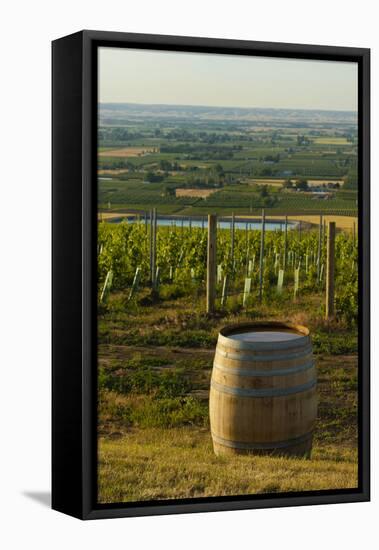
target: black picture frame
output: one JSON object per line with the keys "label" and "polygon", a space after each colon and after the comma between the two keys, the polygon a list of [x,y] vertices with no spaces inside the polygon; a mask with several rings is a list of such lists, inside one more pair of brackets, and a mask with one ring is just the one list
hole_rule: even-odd
{"label": "black picture frame", "polygon": [[[308,45],[94,31],[82,31],[52,42],[52,133],[53,227],[52,360],[52,508],[81,519],[88,519],[292,506],[366,501],[370,499],[370,205],[370,49]],[[316,491],[275,495],[260,495],[190,499],[124,504],[98,505],[96,501],[96,277],[97,270],[96,243],[97,219],[96,215],[97,125],[97,69],[96,54],[98,46],[109,46],[176,51],[269,56],[288,58],[351,61],[358,62],[359,166],[359,324],[359,488],[351,490]]]}

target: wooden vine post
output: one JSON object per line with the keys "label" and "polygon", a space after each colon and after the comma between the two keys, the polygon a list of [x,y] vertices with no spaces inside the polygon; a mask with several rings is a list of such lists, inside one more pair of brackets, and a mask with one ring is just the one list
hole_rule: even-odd
{"label": "wooden vine post", "polygon": [[334,283],[335,261],[335,236],[336,226],[335,222],[329,222],[328,226],[327,247],[327,255],[326,278],[326,303],[325,316],[326,320],[331,319],[334,315]]}
{"label": "wooden vine post", "polygon": [[150,270],[149,277],[151,283],[153,279],[152,272],[152,266],[153,236],[153,212],[151,209],[149,212],[149,266]]}
{"label": "wooden vine post", "polygon": [[156,271],[156,247],[157,241],[156,243],[157,223],[157,213],[155,207],[152,212],[151,225],[150,253],[150,262],[151,284],[154,290],[155,287]]}
{"label": "wooden vine post", "polygon": [[245,229],[245,237],[246,251],[245,255],[246,269],[246,277],[248,277],[248,273],[249,255],[249,239],[248,226],[248,222],[246,222]]}
{"label": "wooden vine post", "polygon": [[284,241],[284,250],[283,265],[283,269],[285,272],[287,265],[287,240],[288,222],[288,217],[286,214],[285,218],[285,222]]}
{"label": "wooden vine post", "polygon": [[263,272],[264,266],[263,262],[264,256],[265,232],[265,212],[263,208],[262,210],[261,235],[260,257],[259,278],[259,300],[262,301],[263,293]]}
{"label": "wooden vine post", "polygon": [[234,250],[235,230],[235,217],[234,213],[232,213],[231,228],[231,260],[232,268],[234,271]]}
{"label": "wooden vine post", "polygon": [[208,231],[207,254],[207,277],[206,300],[206,312],[209,314],[213,314],[215,310],[216,283],[217,249],[217,216],[212,214],[208,215]]}
{"label": "wooden vine post", "polygon": [[322,239],[322,235],[323,219],[322,215],[320,215],[319,228],[318,242],[317,259],[317,281],[321,280],[320,279],[321,259]]}

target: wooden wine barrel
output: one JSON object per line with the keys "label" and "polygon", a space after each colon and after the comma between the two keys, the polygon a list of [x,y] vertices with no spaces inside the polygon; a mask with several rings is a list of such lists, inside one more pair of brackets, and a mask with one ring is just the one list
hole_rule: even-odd
{"label": "wooden wine barrel", "polygon": [[268,454],[302,456],[310,456],[312,445],[312,438],[317,412],[316,373],[309,331],[306,327],[282,323],[270,322],[268,323],[251,323],[225,327],[219,333],[212,374],[210,394],[210,421],[214,450],[216,454]]}

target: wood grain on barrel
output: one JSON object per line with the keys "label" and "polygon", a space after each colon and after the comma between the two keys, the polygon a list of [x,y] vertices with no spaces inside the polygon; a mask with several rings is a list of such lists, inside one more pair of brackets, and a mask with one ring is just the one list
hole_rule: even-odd
{"label": "wood grain on barrel", "polygon": [[[221,331],[216,351],[212,375],[210,397],[210,418],[215,454],[232,453],[268,453],[306,455],[310,453],[314,426],[317,413],[316,374],[309,334],[307,328],[276,323],[275,324],[245,325],[238,327],[228,327]],[[271,330],[275,331],[292,332],[298,334],[299,338],[270,342],[265,337],[263,342],[256,341],[252,342],[230,338],[229,335],[238,332]]]}

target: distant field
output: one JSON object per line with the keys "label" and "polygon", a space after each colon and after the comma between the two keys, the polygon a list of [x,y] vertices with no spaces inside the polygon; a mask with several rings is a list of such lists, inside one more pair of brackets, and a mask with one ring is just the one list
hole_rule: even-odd
{"label": "distant field", "polygon": [[127,217],[132,216],[134,215],[130,213],[120,212],[99,212],[98,215],[98,220],[103,221],[108,221],[113,219],[124,218],[129,218]]}
{"label": "distant field", "polygon": [[[266,185],[276,187],[281,187],[285,183],[286,179],[282,178],[281,179],[265,178],[254,178],[247,180],[248,184],[259,185]],[[342,186],[344,184],[344,180],[340,179],[331,178],[325,179],[309,179],[305,178],[307,182],[309,187],[318,186],[325,184],[326,185],[329,183],[338,183]],[[297,179],[291,178],[292,183],[296,183]]]}
{"label": "distant field", "polygon": [[196,189],[180,188],[176,188],[175,193],[177,198],[178,197],[190,197],[205,198],[216,192],[216,189]]}
{"label": "distant field", "polygon": [[[337,229],[340,229],[346,231],[353,231],[354,225],[357,231],[358,220],[356,216],[350,216],[328,215],[323,215],[323,220],[327,223],[330,221],[335,221]],[[303,221],[307,223],[318,225],[319,224],[320,216],[318,215],[311,215],[304,214],[295,216],[297,215],[288,216],[288,219],[292,221]],[[276,215],[274,219],[284,219],[284,216]],[[270,219],[270,216],[267,216],[267,219]]]}
{"label": "distant field", "polygon": [[98,175],[107,175],[111,176],[123,174],[129,172],[129,169],[99,169],[98,171]]}
{"label": "distant field", "polygon": [[328,145],[326,144],[337,145],[348,145],[349,143],[347,139],[342,137],[318,137],[314,138],[313,143],[318,144],[323,144]]}
{"label": "distant field", "polygon": [[281,187],[285,181],[285,179],[268,179],[264,178],[260,179],[252,178],[254,179],[248,180],[249,185],[250,184],[263,185],[267,185],[277,187]]}
{"label": "distant field", "polygon": [[307,180],[308,186],[312,187],[313,186],[319,186],[325,184],[327,185],[329,183],[338,183],[342,186],[344,184],[344,180],[340,179],[336,179],[331,178],[327,179],[321,179],[315,180],[311,179]]}
{"label": "distant field", "polygon": [[132,157],[136,157],[150,153],[158,152],[156,148],[136,147],[124,147],[119,149],[110,149],[103,150],[99,152],[99,156],[108,157],[115,157],[119,158]]}

